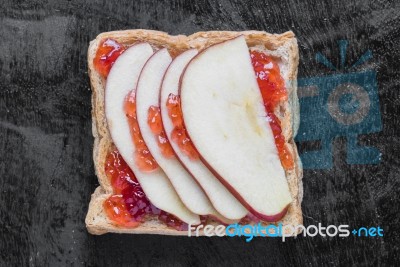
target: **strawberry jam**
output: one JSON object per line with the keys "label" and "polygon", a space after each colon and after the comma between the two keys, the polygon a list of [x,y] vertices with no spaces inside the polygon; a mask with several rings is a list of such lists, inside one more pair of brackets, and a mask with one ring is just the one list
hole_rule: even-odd
{"label": "strawberry jam", "polygon": [[159,107],[155,106],[150,106],[148,112],[148,125],[149,125],[152,132],[155,136],[157,140],[158,145],[162,153],[166,158],[170,158],[174,156],[174,152],[165,134],[162,123],[161,112]]}
{"label": "strawberry jam", "polygon": [[110,70],[112,66],[121,53],[122,54],[125,50],[124,46],[120,44],[114,40],[110,39],[106,39],[101,42],[94,59],[93,62],[95,68],[98,73],[105,78],[107,77]]}
{"label": "strawberry jam", "polygon": [[114,194],[104,202],[103,206],[109,218],[119,225],[126,227],[136,227],[143,219],[144,215],[152,213],[157,210],[148,200],[136,178],[131,170],[122,158],[118,151],[113,151],[106,156],[105,171],[108,178],[110,179]]}
{"label": "strawberry jam", "polygon": [[129,213],[124,200],[122,196],[120,195],[113,195],[104,201],[103,206],[104,209],[108,218],[117,224],[117,225],[129,228],[133,228],[137,227],[140,223],[139,221],[135,221]]}
{"label": "strawberry jam", "polygon": [[172,140],[179,146],[182,152],[186,155],[192,160],[197,160],[199,157],[199,155],[191,140],[188,135],[185,126],[184,128],[183,117],[180,104],[180,97],[171,93],[168,97],[167,104],[168,114],[174,126],[171,136]]}
{"label": "strawberry jam", "polygon": [[161,210],[159,216],[157,218],[168,226],[174,228],[179,231],[184,231],[188,230],[188,224],[185,223],[179,220],[177,217],[173,216],[173,215]]}
{"label": "strawberry jam", "polygon": [[158,168],[158,165],[151,154],[146,145],[141,134],[137,120],[136,113],[135,91],[131,91],[126,98],[125,103],[125,111],[128,121],[132,138],[133,141],[136,147],[135,155],[135,159],[136,163],[141,171],[148,172],[152,171]]}
{"label": "strawberry jam", "polygon": [[121,156],[117,150],[111,152],[106,156],[105,168],[105,172],[108,178],[110,179],[114,194],[104,201],[103,206],[108,218],[120,226],[130,228],[136,227],[145,220],[145,215],[157,215],[159,220],[165,223],[165,224],[178,230],[187,230],[187,225],[174,216],[153,206],[147,198],[140,185],[133,173]]}
{"label": "strawberry jam", "polygon": [[274,111],[278,104],[282,101],[287,101],[288,98],[284,80],[281,76],[279,67],[277,63],[273,61],[272,57],[256,51],[251,51],[251,60],[261,92],[268,116],[268,120],[270,124],[275,140],[281,163],[284,169],[287,170],[293,169],[294,165],[294,160],[285,142],[284,136],[282,134],[281,123],[279,119],[275,116]]}

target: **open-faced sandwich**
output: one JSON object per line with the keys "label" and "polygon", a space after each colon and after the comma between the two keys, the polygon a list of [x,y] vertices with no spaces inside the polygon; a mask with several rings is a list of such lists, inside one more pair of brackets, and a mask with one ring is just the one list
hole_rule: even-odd
{"label": "open-faced sandwich", "polygon": [[90,233],[99,234],[108,232],[177,235],[187,235],[188,225],[247,224],[255,223],[293,225],[302,224],[301,202],[302,198],[302,170],[294,139],[298,125],[299,115],[296,82],[298,59],[297,42],[292,32],[276,35],[258,31],[231,32],[223,31],[199,32],[189,36],[172,36],[162,32],[146,30],[128,30],[102,33],[90,43],[88,54],[89,73],[92,89],[92,108],[94,144],[93,156],[96,173],[100,184],[92,196],[85,222]]}

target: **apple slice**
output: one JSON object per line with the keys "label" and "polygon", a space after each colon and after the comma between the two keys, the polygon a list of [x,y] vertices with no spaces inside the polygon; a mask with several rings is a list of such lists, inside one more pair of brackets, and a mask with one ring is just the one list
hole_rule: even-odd
{"label": "apple slice", "polygon": [[265,221],[277,221],[285,215],[291,200],[288,184],[278,154],[261,95],[251,63],[249,51],[244,36],[240,36],[207,48],[191,60],[181,78],[180,90],[183,119],[189,135],[205,164],[251,213]]}
{"label": "apple slice", "polygon": [[[170,180],[179,196],[188,209],[197,214],[202,215],[210,215],[214,216],[218,214],[201,188],[195,181],[192,176],[188,173],[173,154],[169,157],[164,156],[158,144],[158,139],[153,132],[151,127],[148,122],[149,111],[150,107],[157,107],[159,102],[160,86],[165,72],[172,60],[167,49],[161,49],[152,56],[145,65],[140,75],[136,92],[136,110],[137,118],[141,134],[150,152],[158,164],[164,171]],[[162,125],[159,126],[162,132]]]}
{"label": "apple slice", "polygon": [[176,155],[187,171],[191,173],[206,193],[212,204],[218,212],[226,218],[233,220],[237,220],[243,218],[249,212],[240,203],[223,185],[202,162],[203,161],[190,159],[181,149],[177,143],[173,141],[172,134],[174,126],[168,112],[167,104],[170,94],[179,95],[179,80],[184,69],[189,62],[197,53],[197,49],[192,49],[183,53],[174,59],[165,73],[161,88],[160,100],[161,116],[165,132]]}
{"label": "apple slice", "polygon": [[132,140],[128,123],[124,109],[124,104],[125,98],[131,90],[135,89],[137,84],[138,78],[145,63],[153,53],[151,46],[146,43],[139,43],[129,48],[123,53],[118,58],[111,69],[106,81],[105,100],[105,112],[109,130],[113,141],[122,156],[134,173],[151,203],[158,208],[174,215],[183,221],[189,224],[199,224],[200,220],[199,216],[194,214],[186,208],[175,191],[168,179],[160,168],[150,173],[141,172],[135,162],[134,155],[136,148]]}

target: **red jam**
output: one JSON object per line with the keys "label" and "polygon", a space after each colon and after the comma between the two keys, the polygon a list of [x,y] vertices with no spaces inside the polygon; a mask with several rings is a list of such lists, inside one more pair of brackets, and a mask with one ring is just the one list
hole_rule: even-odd
{"label": "red jam", "polygon": [[105,172],[108,178],[110,179],[114,194],[105,201],[103,205],[104,208],[108,217],[119,225],[126,227],[136,227],[143,219],[144,215],[149,214],[157,210],[148,200],[136,178],[131,170],[122,158],[118,151],[113,151],[108,154],[106,158],[105,168]]}
{"label": "red jam", "polygon": [[104,201],[103,206],[108,218],[120,226],[130,228],[137,227],[140,223],[144,221],[146,214],[158,215],[158,219],[169,226],[179,230],[183,230],[187,229],[187,225],[174,216],[168,213],[158,209],[150,203],[133,173],[121,156],[117,150],[116,150],[109,153],[106,158],[105,167],[105,172],[108,178],[110,179],[114,194]]}
{"label": "red jam", "polygon": [[129,228],[133,228],[137,227],[140,223],[140,222],[134,220],[130,214],[129,213],[124,201],[123,197],[120,195],[113,195],[106,199],[103,204],[103,207],[106,213],[107,217],[118,225]]}
{"label": "red jam", "polygon": [[157,140],[158,145],[162,153],[166,158],[170,158],[174,156],[174,152],[165,134],[162,123],[161,112],[159,107],[155,106],[150,106],[148,112],[148,125],[149,125],[152,132],[155,136]]}
{"label": "red jam", "polygon": [[199,157],[199,155],[191,140],[188,135],[185,127],[183,121],[183,117],[180,104],[180,97],[171,93],[168,97],[167,104],[168,114],[174,126],[171,136],[172,140],[179,146],[182,152],[186,155],[192,160],[197,160]]}
{"label": "red jam", "polygon": [[110,39],[106,39],[101,42],[101,43],[96,53],[96,55],[93,61],[94,66],[97,72],[105,78],[107,77],[110,70],[112,66],[121,53],[122,54],[125,50],[124,46],[120,44],[114,40]]}
{"label": "red jam", "polygon": [[188,224],[187,224],[183,222],[173,215],[161,210],[159,215],[158,218],[159,220],[163,222],[168,226],[174,228],[179,231],[184,231],[188,230]]}
{"label": "red jam", "polygon": [[154,170],[158,168],[158,165],[151,154],[146,145],[141,134],[137,120],[136,113],[135,91],[131,91],[126,98],[125,103],[125,111],[130,129],[132,139],[136,147],[135,155],[135,159],[136,163],[140,170],[145,172],[149,172]]}
{"label": "red jam", "polygon": [[294,162],[293,157],[285,142],[284,136],[282,134],[281,123],[279,119],[275,116],[274,111],[277,105],[282,101],[286,101],[288,98],[284,80],[281,76],[278,64],[270,57],[262,53],[255,51],[251,51],[251,61],[256,74],[258,84],[260,88],[268,116],[268,120],[272,130],[282,166],[286,170],[294,169]]}

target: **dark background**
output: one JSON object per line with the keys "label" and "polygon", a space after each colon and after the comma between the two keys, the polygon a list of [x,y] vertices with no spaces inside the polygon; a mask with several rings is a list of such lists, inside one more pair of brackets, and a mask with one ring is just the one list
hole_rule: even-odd
{"label": "dark background", "polygon": [[[90,266],[161,265],[224,265],[228,266],[245,265],[319,266],[344,265],[390,265],[400,261],[399,237],[400,211],[399,125],[400,45],[400,3],[393,1],[302,1],[298,0],[276,1],[139,1],[128,0],[115,2],[107,0],[75,1],[30,1],[2,0],[0,9],[0,266],[45,266],[86,265]],[[384,237],[350,237],[345,238],[299,237],[282,243],[279,239],[258,238],[247,244],[242,238],[198,238],[112,234],[93,236],[86,232],[84,221],[91,193],[98,184],[93,168],[92,151],[90,88],[86,60],[88,42],[104,31],[135,28],[158,29],[174,34],[188,34],[202,30],[237,30],[254,29],[280,33],[290,29],[297,35],[300,51],[299,78],[329,74],[330,70],[315,62],[314,53],[321,52],[337,64],[339,59],[337,39],[349,40],[347,63],[353,63],[369,48],[375,56],[366,66],[377,71],[378,86],[383,132],[360,136],[360,142],[377,147],[382,153],[382,162],[377,165],[348,165],[345,160],[345,137],[337,138],[334,143],[334,168],[326,170],[305,170],[304,175],[304,224],[348,224],[353,227],[380,226],[384,229]]]}

